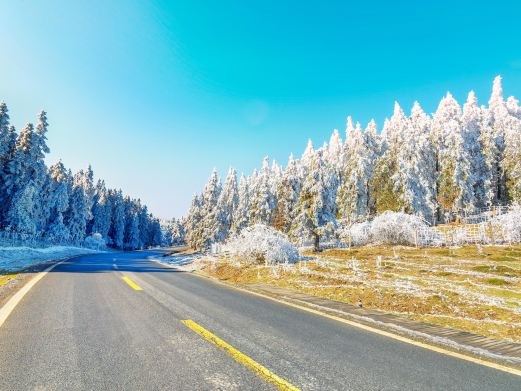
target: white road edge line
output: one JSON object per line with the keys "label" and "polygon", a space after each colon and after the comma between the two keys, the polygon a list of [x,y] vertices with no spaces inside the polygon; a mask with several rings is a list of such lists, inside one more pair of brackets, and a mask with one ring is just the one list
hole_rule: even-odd
{"label": "white road edge line", "polygon": [[15,308],[23,298],[30,290],[35,285],[49,272],[57,266],[61,264],[67,260],[63,260],[48,267],[44,271],[40,272],[27,283],[14,295],[8,300],[0,310],[0,327],[1,327]]}

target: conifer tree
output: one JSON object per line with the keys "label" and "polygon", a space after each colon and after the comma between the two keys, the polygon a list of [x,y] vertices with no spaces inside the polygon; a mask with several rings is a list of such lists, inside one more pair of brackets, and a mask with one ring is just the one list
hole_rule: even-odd
{"label": "conifer tree", "polygon": [[336,209],[335,203],[338,181],[336,175],[333,170],[329,169],[323,158],[323,151],[317,151],[311,160],[308,173],[303,183],[296,209],[295,217],[290,230],[290,235],[297,241],[302,241],[312,237],[315,251],[320,250],[320,238],[332,232],[336,225],[336,221],[335,217]]}
{"label": "conifer tree", "polygon": [[286,168],[283,173],[281,182],[280,182],[277,194],[277,206],[274,213],[274,218],[273,225],[276,229],[288,234],[295,213],[295,209],[302,186],[297,162],[293,159],[293,154],[291,154]]}

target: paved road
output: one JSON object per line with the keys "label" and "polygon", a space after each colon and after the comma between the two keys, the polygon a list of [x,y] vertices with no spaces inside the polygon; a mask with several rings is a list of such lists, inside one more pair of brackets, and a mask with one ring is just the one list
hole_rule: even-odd
{"label": "paved road", "polygon": [[[145,258],[153,252],[134,252],[90,255],[71,260],[58,266],[46,276],[29,292],[0,329],[0,390],[269,390],[275,388],[183,324],[181,320],[190,319],[216,335],[275,374],[301,389],[326,390],[521,390],[521,377],[509,374],[410,345],[226,287],[203,278],[161,267]],[[144,290],[137,291],[123,280],[124,275]]]}

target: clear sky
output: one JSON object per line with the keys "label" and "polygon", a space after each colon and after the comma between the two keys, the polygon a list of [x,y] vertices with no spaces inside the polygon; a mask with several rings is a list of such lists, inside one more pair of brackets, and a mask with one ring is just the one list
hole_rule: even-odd
{"label": "clear sky", "polygon": [[309,137],[320,146],[335,127],[343,131],[348,113],[365,125],[373,116],[380,127],[384,118],[392,113],[394,99],[399,101],[407,112],[416,98],[428,112],[434,111],[441,96],[449,89],[461,102],[473,88],[482,102],[486,102],[494,75],[502,74],[505,94],[521,96],[521,1],[488,1],[249,1],[69,0],[17,0],[0,2],[0,98],[8,104],[13,122],[19,129],[43,107],[49,114],[49,164],[60,158],[75,171],[91,162],[96,176],[144,201],[160,217],[183,216],[193,194],[201,189],[214,165],[223,175],[231,165],[247,173],[260,165],[264,154],[285,163],[290,152],[301,154]]}

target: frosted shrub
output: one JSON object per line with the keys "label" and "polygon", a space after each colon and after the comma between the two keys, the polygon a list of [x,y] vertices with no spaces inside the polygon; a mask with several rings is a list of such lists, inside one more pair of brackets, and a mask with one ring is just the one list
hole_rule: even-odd
{"label": "frosted shrub", "polygon": [[351,225],[351,226],[341,229],[339,233],[342,240],[350,244],[355,246],[359,246],[364,245],[369,243],[370,237],[371,222],[365,221],[366,222],[356,223]]}
{"label": "frosted shrub", "polygon": [[494,218],[491,223],[496,231],[500,233],[504,241],[511,243],[521,243],[521,206],[515,206],[507,213]]}
{"label": "frosted shrub", "polygon": [[370,236],[371,234],[371,242],[386,244],[415,244],[415,234],[418,229],[427,227],[428,225],[418,216],[397,212],[387,211],[376,217],[371,223]]}
{"label": "frosted shrub", "polygon": [[99,250],[105,248],[106,246],[105,240],[103,238],[101,234],[96,232],[87,237],[84,241],[84,246],[88,248]]}
{"label": "frosted shrub", "polygon": [[287,236],[271,227],[260,224],[256,224],[241,231],[240,234],[234,236],[227,241],[226,248],[232,254],[249,263],[257,263],[262,262],[269,264],[292,262],[297,261],[300,256],[296,247],[289,241]]}
{"label": "frosted shrub", "polygon": [[429,226],[418,216],[397,212],[386,211],[372,220],[354,224],[340,230],[340,236],[342,240],[356,246],[368,244],[372,243],[377,244],[415,244],[415,237],[417,230]]}

